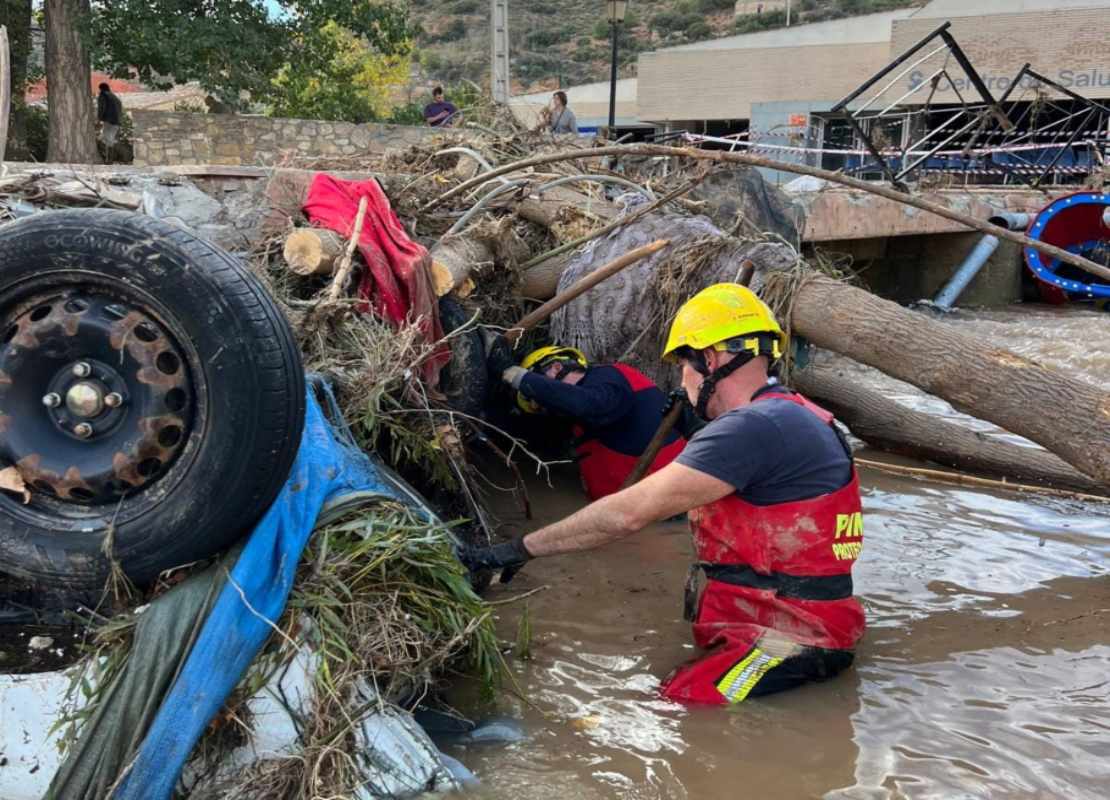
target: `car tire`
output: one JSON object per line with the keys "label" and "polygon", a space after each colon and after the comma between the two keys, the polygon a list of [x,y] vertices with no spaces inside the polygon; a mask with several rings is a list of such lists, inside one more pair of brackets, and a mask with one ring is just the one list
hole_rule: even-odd
{"label": "car tire", "polygon": [[0,492],[0,570],[42,583],[86,591],[102,585],[110,567],[104,545],[129,579],[144,585],[164,570],[213,555],[234,542],[262,516],[285,483],[300,442],[305,410],[304,374],[296,342],[286,320],[260,283],[233,256],[177,227],[131,212],[89,209],[40,213],[0,227],[0,468],[15,465],[30,490],[29,503],[10,492]]}

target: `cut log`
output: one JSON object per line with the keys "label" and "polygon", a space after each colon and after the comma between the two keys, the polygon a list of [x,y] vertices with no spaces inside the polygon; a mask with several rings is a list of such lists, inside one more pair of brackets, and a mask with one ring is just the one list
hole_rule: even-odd
{"label": "cut log", "polygon": [[286,238],[283,249],[283,255],[292,272],[302,275],[331,275],[334,270],[336,262],[344,252],[347,243],[336,232],[326,229],[305,227],[296,229]]}
{"label": "cut log", "polygon": [[527,243],[514,229],[515,218],[510,215],[503,217],[495,223],[473,226],[460,235],[446,238],[432,248],[432,272],[437,295],[442,296],[453,290],[465,298],[473,287],[472,270],[493,263],[506,267],[515,266],[528,258],[531,252]]}
{"label": "cut log", "polygon": [[441,297],[454,290],[465,286],[472,270],[484,264],[492,264],[495,259],[495,252],[490,243],[470,236],[452,236],[440,241],[431,250],[432,272],[436,294]]}
{"label": "cut log", "polygon": [[848,375],[834,366],[812,364],[791,374],[791,382],[794,388],[835,414],[857,437],[876,449],[929,461],[945,466],[1020,481],[1096,494],[1106,494],[1106,490],[1095,481],[1074,469],[1052,453],[1003,441],[929,414],[914,410],[860,385]]}
{"label": "cut log", "polygon": [[868,292],[827,277],[814,274],[803,280],[792,296],[791,328],[819,347],[841,353],[946,400],[957,409],[990,422],[1043,446],[1106,488],[1110,485],[1110,393],[1016,354],[992,342],[964,333],[951,325],[908,310]]}
{"label": "cut log", "polygon": [[515,203],[513,207],[518,216],[550,230],[560,242],[572,240],[597,224],[610,221],[619,215],[620,211],[616,206],[606,200],[590,196],[565,186],[558,186],[540,195],[534,193]]}

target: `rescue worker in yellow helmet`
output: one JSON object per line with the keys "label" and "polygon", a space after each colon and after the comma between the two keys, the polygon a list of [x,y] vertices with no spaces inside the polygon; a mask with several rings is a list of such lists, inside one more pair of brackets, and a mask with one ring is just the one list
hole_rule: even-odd
{"label": "rescue worker in yellow helmet", "polygon": [[[591,366],[582,352],[576,348],[552,345],[530,352],[518,366],[513,361],[506,345],[491,349],[488,362],[492,377],[506,382],[514,389],[518,407],[529,413],[550,412],[571,420],[575,439],[575,448],[584,487],[590,499],[595,500],[616,492],[630,473],[657,430],[666,399],[654,382],[635,368],[622,364]],[[686,440],[676,432],[671,434],[649,468],[649,474],[665,466],[681,452]]]}
{"label": "rescue worker in yellow helmet", "polygon": [[[769,310],[751,290],[736,284],[717,284],[698,293],[678,311],[664,349],[664,358],[680,365],[682,387],[700,415],[709,420],[674,462],[633,486],[593,503],[567,518],[507,543],[463,550],[461,557],[471,567],[504,568],[503,582],[531,558],[591,549],[632,534],[653,522],[689,511],[697,560],[688,585],[687,607],[700,657],[674,671],[661,686],[665,697],[691,703],[728,704],[830,677],[849,666],[865,625],[862,608],[853,595],[851,569],[862,548],[862,516],[858,482],[848,446],[836,427],[831,414],[777,383],[768,370],[786,347],[785,335]],[[694,587],[701,573],[707,585],[698,599]]]}

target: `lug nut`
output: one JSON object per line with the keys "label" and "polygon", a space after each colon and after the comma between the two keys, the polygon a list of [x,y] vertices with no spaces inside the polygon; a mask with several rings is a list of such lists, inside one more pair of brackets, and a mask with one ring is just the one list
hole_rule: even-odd
{"label": "lug nut", "polygon": [[59,406],[61,402],[61,397],[56,393],[49,393],[42,398],[42,404],[48,408],[55,408]]}
{"label": "lug nut", "polygon": [[122,397],[119,393],[113,392],[105,396],[103,401],[105,406],[112,408],[119,407],[124,402]]}
{"label": "lug nut", "polygon": [[83,378],[89,376],[91,372],[91,368],[90,365],[84,362],[79,362],[73,366],[72,371],[73,375],[79,378]]}
{"label": "lug nut", "polygon": [[87,423],[79,423],[73,427],[73,433],[80,438],[87,438],[93,434],[93,427]]}

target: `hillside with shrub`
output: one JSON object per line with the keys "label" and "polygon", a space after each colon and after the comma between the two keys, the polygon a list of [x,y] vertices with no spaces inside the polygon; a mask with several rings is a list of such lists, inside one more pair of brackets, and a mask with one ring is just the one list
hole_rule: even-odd
{"label": "hillside with shrub", "polygon": [[[509,0],[512,73],[515,92],[547,89],[607,79],[609,74],[610,42],[604,0]],[[765,2],[762,13],[735,13],[735,0],[656,0],[652,2],[630,2],[625,23],[621,26],[619,46],[619,76],[634,77],[638,53],[681,44],[785,26],[786,14],[782,0]],[[466,80],[487,85],[490,59],[489,0],[409,0],[422,73],[431,82],[453,84]],[[924,0],[793,0],[792,25],[860,15],[923,4]],[[756,4],[741,3],[744,10]]]}

